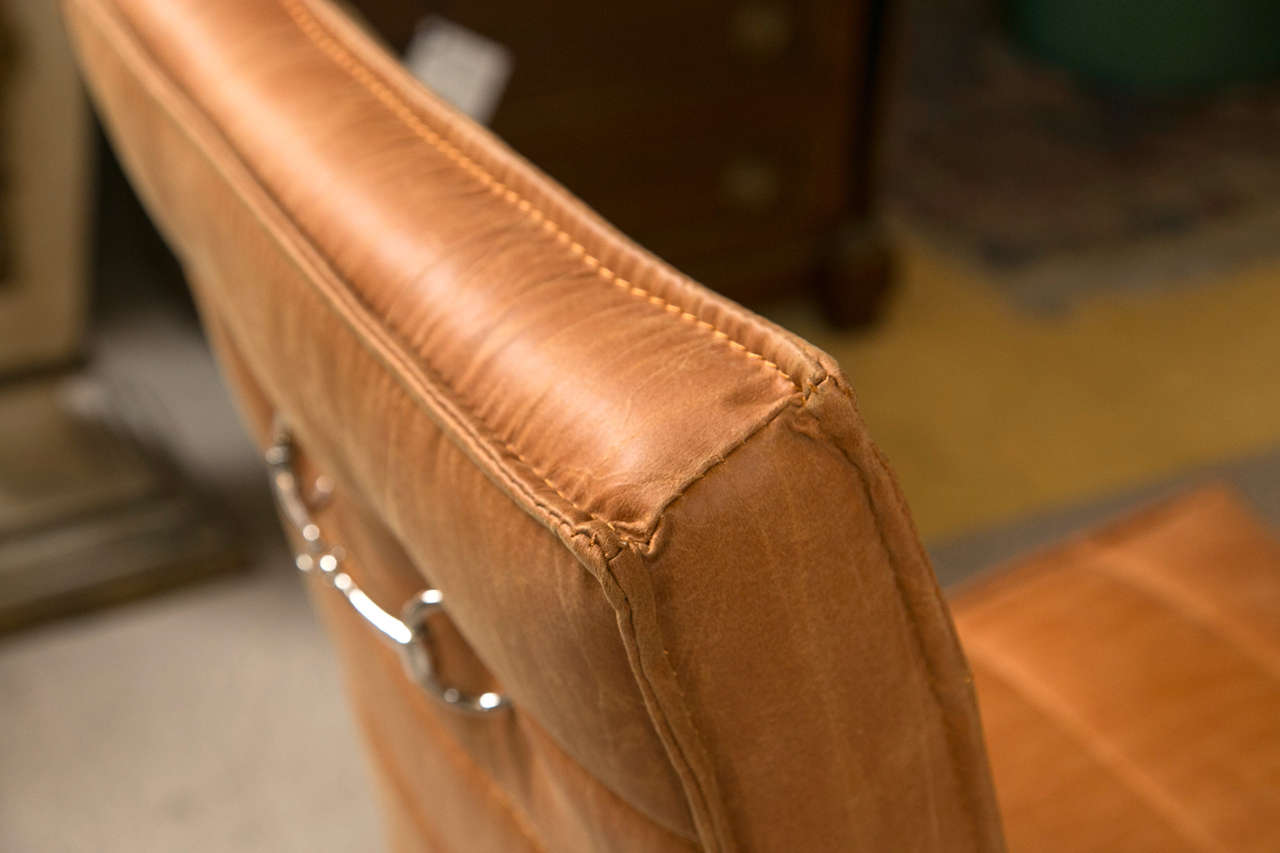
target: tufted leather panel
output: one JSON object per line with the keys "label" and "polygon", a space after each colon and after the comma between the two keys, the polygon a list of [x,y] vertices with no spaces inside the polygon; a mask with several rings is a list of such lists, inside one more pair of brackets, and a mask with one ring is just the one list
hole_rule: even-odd
{"label": "tufted leather panel", "polygon": [[487,134],[437,101],[331,6],[317,0],[64,0],[70,30],[97,105],[134,183],[185,266],[221,359],[260,439],[275,414],[290,422],[311,467],[334,477],[338,495],[318,520],[351,553],[351,574],[390,608],[427,582],[444,591],[453,628],[437,639],[453,679],[500,686],[515,702],[509,714],[469,719],[425,699],[330,590],[316,593],[343,656],[398,846],[466,850],[996,850],[1002,845],[968,673],[927,562],[893,482],[865,434],[846,382],[825,354],[685,279],[633,245]]}
{"label": "tufted leather panel", "polygon": [[1028,853],[1147,853],[1219,851],[1275,851],[1280,845],[1280,545],[1227,488],[1208,487],[1046,552],[965,591],[955,602],[956,620],[975,671],[1010,848]]}

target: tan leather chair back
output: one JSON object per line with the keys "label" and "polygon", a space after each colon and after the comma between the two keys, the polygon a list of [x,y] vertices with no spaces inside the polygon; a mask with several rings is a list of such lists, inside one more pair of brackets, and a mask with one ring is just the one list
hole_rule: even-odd
{"label": "tan leather chair back", "polygon": [[428,624],[440,682],[508,697],[510,708],[467,715],[427,694],[342,594],[317,582],[315,594],[342,655],[399,850],[997,850],[1002,845],[969,676],[946,611],[902,500],[858,418],[849,385],[826,354],[684,278],[635,246],[487,133],[435,99],[335,8],[320,0],[65,0],[67,22],[93,96],[135,185],[184,265],[228,377],[264,447],[277,417],[291,429],[304,478],[321,471],[335,480],[333,500],[311,512],[327,543],[341,544],[344,575],[389,613],[430,585],[445,605]]}

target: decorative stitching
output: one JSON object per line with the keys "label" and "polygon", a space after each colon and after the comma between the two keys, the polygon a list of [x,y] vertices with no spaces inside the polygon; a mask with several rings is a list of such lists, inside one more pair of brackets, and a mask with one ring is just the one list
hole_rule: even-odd
{"label": "decorative stitching", "polygon": [[[390,342],[377,338],[382,327],[372,322],[372,332],[354,319],[349,306],[337,304],[343,295],[354,300],[360,308],[368,308],[350,288],[343,288],[338,295],[322,283],[325,272],[337,279],[330,265],[315,249],[296,224],[255,179],[224,139],[217,140],[228,148],[239,173],[228,173],[224,157],[209,150],[208,140],[192,129],[188,116],[182,116],[164,95],[172,95],[168,90],[154,91],[149,92],[159,107],[202,154],[280,250],[284,259],[295,266],[303,280],[309,283],[341,322],[345,323],[372,358],[381,361],[409,397],[432,408],[493,464],[494,473],[530,504],[550,516],[548,527],[563,529],[570,538],[584,538],[606,552],[615,552],[620,544],[641,541],[621,533],[612,523],[584,509],[542,477],[544,483],[572,508],[615,533],[617,542],[604,542],[596,532],[579,529],[579,524],[534,493],[525,481],[514,475],[493,448],[493,444],[504,449],[536,476],[539,472],[508,443],[495,435],[470,411],[471,421],[454,414],[452,403],[431,384],[449,385],[433,375],[418,382],[409,381],[420,369],[433,374],[430,368],[410,360],[393,345],[403,343],[392,336]],[[143,54],[134,33],[123,36],[144,62],[159,65],[153,57]],[[150,78],[132,68],[144,86],[159,79],[158,85],[176,87],[171,80],[158,76]],[[267,200],[250,199],[245,190],[246,182]],[[92,6],[93,14],[107,14],[103,6]],[[117,42],[118,56],[127,57]],[[119,21],[112,21],[112,26],[123,26]]]}
{"label": "decorative stitching", "polygon": [[[315,268],[333,272],[298,230],[297,226],[256,181],[231,149],[233,161],[243,172],[229,174],[224,163],[208,146],[208,141],[193,130],[188,117],[180,115],[171,99],[177,90],[173,82],[155,73],[155,68],[143,64],[142,70],[152,72],[150,78],[136,67],[132,69],[142,84],[161,87],[150,92],[158,107],[166,113],[178,131],[186,136],[207,159],[209,165],[225,179],[228,187],[244,204],[250,215],[256,218],[281,250],[285,259],[295,265],[304,280],[310,282],[343,322],[348,324],[372,357],[400,363],[405,369],[403,373],[393,370],[392,374],[411,397],[416,396],[408,377],[423,366],[409,361],[397,347],[387,347],[385,342],[362,334],[353,317],[333,302],[334,294],[322,284]],[[497,458],[489,442],[478,441],[477,451],[494,461],[495,472],[517,492],[550,516],[554,526],[564,529],[570,538],[583,538],[600,550],[604,564],[617,555],[620,541],[642,545],[644,541],[622,535],[610,522],[584,510],[543,478],[544,482],[567,503],[593,520],[603,523],[618,539],[607,543],[594,531],[582,530],[559,510],[539,498]],[[429,384],[424,382],[422,390],[441,410],[441,416],[453,421],[456,427],[474,441],[487,432],[475,423],[460,419],[449,411],[453,407]],[[117,54],[127,63],[148,60],[155,66],[154,57],[146,57],[133,34],[115,31]],[[251,200],[245,193],[245,182],[267,198],[267,205]],[[532,471],[533,467],[512,448],[490,434],[489,441],[503,446]],[[293,229],[295,240],[286,240],[281,228],[282,223],[285,229]],[[111,38],[103,27],[104,18],[98,18],[99,33],[105,38]],[[626,592],[608,570],[612,581],[626,597]],[[94,6],[94,13],[105,16],[107,10]],[[812,384],[805,392],[803,400],[817,387]],[[121,36],[124,44],[138,54],[121,49]],[[359,302],[354,294],[344,290],[347,296]],[[120,27],[122,22],[111,20],[111,26]],[[271,220],[272,213],[280,218],[279,222]],[[194,106],[180,101],[179,106]]]}
{"label": "decorative stitching", "polygon": [[[786,411],[793,406],[803,408],[814,393],[830,380],[834,381],[834,374],[826,374],[819,381],[809,383],[799,397],[790,398],[772,412],[754,428],[743,436],[738,442],[723,449],[721,454],[679,487],[669,500],[658,509],[657,516],[659,524],[665,513],[685,496],[692,487],[722,465],[726,463],[731,456],[764,430]],[[642,546],[646,554],[652,553],[653,541],[657,536],[658,524],[655,524],[654,528],[645,539],[624,539],[625,542]]]}
{"label": "decorative stitching", "polygon": [[[706,811],[710,830],[717,845],[724,845],[722,823],[724,817],[722,809],[718,815],[705,788],[704,780],[695,770],[686,753],[685,745],[675,734],[675,729],[645,664],[644,656],[640,649],[639,637],[635,624],[635,614],[626,587],[619,581],[612,560],[624,552],[620,552],[603,560],[603,568],[612,584],[619,590],[626,609],[628,629],[635,644],[639,676],[647,685],[663,715],[666,727],[671,733],[671,742],[680,758],[688,769],[702,807]],[[672,681],[679,695],[678,702],[683,706],[684,716],[692,730],[695,743],[705,745],[704,740],[691,713],[682,688],[672,669]]]}
{"label": "decorative stitching", "polygon": [[[713,338],[725,341],[730,348],[774,370],[802,393],[798,405],[803,406],[812,394],[828,377],[804,387],[776,363],[753,351],[715,326],[679,306],[624,279],[587,251],[584,246],[543,211],[444,139],[421,119],[408,105],[323,29],[298,0],[277,0],[308,38],[418,136],[451,160],[496,195],[513,205],[533,223],[537,224],[604,280],[711,333]],[[870,496],[865,474],[844,449],[835,443],[862,480],[879,536],[898,586],[903,605],[914,624],[918,617],[906,599],[895,557],[882,528],[878,510]],[[580,508],[505,441],[503,445],[562,499],[586,514],[602,522],[623,541],[643,545],[648,552],[657,533],[657,524],[644,541],[620,534],[612,523]],[[693,486],[776,419],[785,409],[780,408],[721,457],[685,484],[659,512],[659,516]],[[929,675],[928,681],[940,710],[942,706],[929,656],[921,654]],[[613,575],[611,564],[613,557],[606,557],[604,566],[621,591],[631,613],[625,590]],[[706,795],[699,779],[699,791],[705,800]],[[642,676],[653,686],[642,666]],[[923,642],[916,624],[917,639]],[[579,531],[573,530],[573,535],[584,535]]]}
{"label": "decorative stitching", "polygon": [[[940,692],[939,679],[934,663],[926,647],[919,614],[913,606],[904,586],[904,573],[899,556],[891,545],[885,529],[882,512],[875,499],[870,477],[865,469],[842,443],[827,436],[829,444],[852,470],[867,503],[878,541],[883,551],[896,594],[908,620],[925,672],[925,685],[941,718],[947,710]],[[673,499],[662,508],[663,513],[687,494],[692,487],[762,432],[791,406],[780,408],[705,470],[682,486]],[[957,754],[957,745],[951,736],[944,731],[943,739],[957,784],[964,791],[963,776]],[[612,565],[616,554],[605,560],[604,566],[612,582],[617,586],[627,607],[628,619],[634,636],[634,616],[626,589],[617,578]],[[688,713],[682,687],[673,672],[673,683],[696,741],[704,742],[692,715]],[[798,401],[798,408],[802,408],[813,393],[835,375],[829,374],[818,382],[810,384]],[[656,698],[659,694],[642,662],[639,673]],[[698,793],[705,803],[710,803],[701,778],[693,773]],[[693,767],[685,754],[684,745],[676,741],[678,752],[692,773]],[[973,827],[975,838],[982,837],[975,818]],[[657,531],[655,527],[646,548],[650,548]],[[720,826],[713,820],[712,831],[719,832]],[[874,462],[881,462],[878,452],[873,457]],[[982,811],[980,803],[973,811]]]}
{"label": "decorative stitching", "polygon": [[[596,544],[612,559],[619,545],[639,546],[646,551],[651,548],[657,525],[644,539],[621,532],[611,521],[585,509],[544,476],[512,445],[490,431],[485,424],[469,411],[471,420],[450,417],[456,427],[480,444],[478,450],[491,459],[504,480],[535,507],[548,513],[556,526],[564,529],[571,538],[581,537]],[[276,204],[272,208],[300,239],[297,243],[285,239],[258,205],[246,197],[237,178],[227,173],[223,165],[165,99],[153,93],[157,103],[170,117],[178,128],[205,154],[211,166],[221,174],[252,215],[262,223],[265,229],[308,282],[320,285],[311,264],[316,264],[334,274],[330,266],[320,255],[305,261],[294,254],[298,249],[316,251],[286,212]],[[529,490],[525,483],[511,474],[493,452],[488,444],[498,445],[523,465],[564,502],[590,520],[601,524],[614,534],[617,542],[603,542],[596,533],[580,530],[579,524]],[[359,328],[348,313],[332,303],[333,292],[323,286],[317,287],[337,315],[352,327],[357,336],[375,358],[395,362],[405,373],[412,374],[416,369],[435,374],[429,366],[408,360],[398,347],[387,348],[383,341],[371,341],[366,337],[368,330]],[[726,460],[727,456],[774,420],[786,406],[782,406],[759,424],[740,441],[679,488],[659,511],[660,513],[681,497],[688,488]],[[745,351],[746,347],[719,329],[670,303],[665,303],[667,311],[695,321],[712,332],[713,336],[727,341],[731,347]],[[826,375],[816,383],[812,382],[801,388],[790,375],[778,370],[801,392],[801,396],[789,402],[802,406],[831,375]],[[450,402],[428,385],[422,389],[436,407],[451,409]],[[349,287],[341,291],[367,310],[367,304]],[[649,295],[643,288],[631,287],[632,292],[638,295]],[[749,354],[776,368],[776,364],[754,353]],[[448,383],[438,376],[431,380],[448,388]],[[518,205],[532,209],[531,203],[521,199]],[[405,385],[403,374],[393,370],[393,374]],[[392,337],[390,343],[403,345],[402,341]],[[417,389],[407,388],[413,397]],[[548,221],[544,225],[556,227]]]}
{"label": "decorative stitching", "polygon": [[[540,479],[569,505],[591,519],[600,522],[617,536],[617,542],[603,542],[596,532],[582,530],[559,510],[539,498],[529,490],[525,483],[508,471],[499,458],[495,458],[492,448],[482,441],[477,449],[496,463],[496,472],[517,492],[523,495],[536,507],[546,512],[556,527],[562,528],[570,538],[583,538],[600,549],[610,578],[622,593],[630,614],[631,607],[624,588],[613,575],[612,568],[609,564],[618,553],[616,548],[619,543],[650,548],[657,528],[646,539],[639,539],[621,534],[609,521],[581,508],[545,478]],[[314,272],[303,259],[314,263],[319,260],[322,267],[328,267],[322,259],[305,259],[306,250],[316,251],[303,239],[301,248],[296,244],[291,247],[276,231],[272,223],[263,218],[266,214],[244,196],[235,179],[226,173],[211,152],[205,149],[211,165],[227,178],[229,187],[242,198],[251,214],[260,219],[270,235],[277,241],[287,258],[297,265],[304,278],[318,285]],[[681,487],[663,509],[667,509],[697,482],[706,477],[709,472],[722,463],[735,451],[740,448],[777,418],[789,406],[783,406],[749,433],[746,437],[703,471]],[[469,422],[450,415],[456,426],[471,437],[486,436],[493,443],[503,447],[530,470],[536,474],[536,469],[511,446],[479,426],[479,421]],[[398,348],[386,349],[385,342],[371,340],[359,333],[358,338],[368,347],[372,356],[376,358],[389,358],[410,369],[406,372],[411,375],[415,366],[421,370],[422,366],[408,361],[403,353],[397,351]],[[170,114],[178,128],[189,136],[198,147],[204,148],[189,126],[173,112],[172,105],[157,96],[157,103]],[[699,320],[671,303],[665,303],[665,310],[674,313],[681,310],[683,319],[691,319],[708,328],[716,338],[729,340],[727,335],[710,324]],[[896,577],[896,559],[885,538],[874,502],[870,505],[877,522],[877,528],[882,544],[888,553]],[[815,390],[823,384],[828,375],[821,380],[802,389],[797,384],[797,389],[802,392],[798,399],[791,401],[803,406]],[[448,401],[440,397],[439,393],[427,385],[424,389],[427,396],[435,398],[435,404],[447,410],[451,408]],[[861,467],[855,464],[843,447],[839,448],[854,468],[862,477],[864,489],[868,487]],[[527,201],[516,196],[516,206],[523,211],[532,212],[532,206]],[[776,369],[794,385],[796,381],[772,363],[755,354],[751,354]],[[275,212],[280,215],[289,227],[297,228],[284,211],[276,208]],[[407,377],[396,373],[397,377],[412,395],[413,391],[410,383],[406,382]],[[638,297],[650,295],[641,288],[632,288],[631,292]],[[940,703],[936,684],[931,676],[930,685],[933,689],[935,701]],[[337,314],[347,322],[352,324],[352,319],[345,312],[335,310]],[[544,228],[553,232],[558,228],[554,224],[544,220]],[[332,300],[332,295],[324,286],[319,286],[320,293]],[[746,350],[744,346],[735,341],[729,341],[732,348]],[[910,606],[905,606],[914,623],[916,615]],[[926,667],[932,670],[928,655],[924,655]],[[652,683],[642,668],[642,675],[652,688]],[[296,256],[295,251],[303,251],[303,257]],[[354,294],[347,292],[348,297],[356,298]],[[281,2],[294,2],[294,0],[281,0]]]}
{"label": "decorative stitching", "polygon": [[[623,533],[610,521],[582,507],[547,478],[512,445],[492,432],[468,409],[469,420],[453,415],[449,418],[455,427],[479,444],[478,451],[492,460],[501,478],[536,508],[548,513],[552,526],[563,529],[570,538],[584,538],[600,547],[610,558],[620,545],[640,546],[644,551],[650,551],[661,517],[644,538]],[[368,340],[369,329],[360,329],[348,313],[333,302],[334,294],[319,282],[312,265],[317,265],[335,275],[327,261],[320,257],[295,222],[267,195],[275,211],[300,240],[293,242],[284,238],[260,206],[246,197],[238,179],[228,174],[220,161],[193,132],[187,120],[180,118],[168,101],[153,92],[157,105],[169,115],[176,125],[206,156],[210,165],[226,179],[230,188],[241,198],[250,214],[257,218],[284,253],[285,257],[297,266],[303,277],[317,287],[341,319],[349,325],[375,358],[393,361],[410,374],[423,369],[423,364],[410,361],[394,347],[388,348],[386,342]],[[614,534],[615,542],[602,541],[597,533],[580,529],[580,523],[569,518],[560,510],[541,499],[521,480],[509,471],[489,445],[501,447],[568,505],[591,521],[599,523]],[[725,340],[730,346],[775,369],[802,393],[796,402],[802,406],[827,377],[802,388],[793,378],[774,363],[753,352],[721,330],[685,311],[678,306],[656,297],[670,313],[680,312],[681,317],[709,330],[715,338]],[[421,389],[414,389],[399,372],[392,371],[413,397],[420,391],[438,408],[451,409],[450,402],[427,384]],[[724,454],[678,490],[660,510],[659,514],[682,495],[686,489],[724,461]],[[368,306],[351,288],[343,288],[342,293],[367,310]],[[744,441],[766,426],[779,414],[781,408],[745,436]],[[518,209],[533,211],[532,204],[516,195]],[[543,225],[569,239],[567,233],[545,219]],[[651,296],[646,290],[628,285],[631,293],[638,296]],[[316,253],[316,258],[301,259],[294,251]],[[436,376],[432,381],[449,388],[449,384]],[[392,336],[390,343],[403,346],[403,342]],[[236,156],[236,162],[244,169],[243,163]],[[255,181],[254,186],[266,193]],[[428,367],[424,368],[429,373],[435,373]],[[280,0],[285,3],[295,0]]]}
{"label": "decorative stitching", "polygon": [[606,266],[545,212],[450,143],[431,127],[400,97],[326,31],[299,0],[279,0],[280,5],[309,39],[354,80],[361,85],[418,137],[455,163],[489,190],[510,204],[562,244],[590,270],[621,289],[711,333],[713,338],[726,341],[730,348],[772,369],[801,391],[801,385],[777,364],[732,338],[713,324],[698,317],[679,306],[623,278]]}
{"label": "decorative stitching", "polygon": [[[753,351],[717,327],[674,304],[622,278],[605,266],[544,212],[444,139],[417,116],[409,106],[326,32],[299,0],[278,0],[281,6],[308,38],[418,136],[453,161],[496,194],[508,201],[581,260],[600,277],[680,318],[710,332],[713,338],[724,341],[732,349],[773,369],[803,394],[798,403],[803,405],[816,388],[828,377],[804,387],[774,362]],[[507,441],[485,429],[488,438],[501,446],[571,507],[608,528],[620,542],[641,546],[645,552],[651,551],[658,524],[643,538],[623,533],[612,522],[585,509],[567,495]],[[575,536],[584,536],[604,547],[593,534],[585,534],[551,507],[529,495],[535,505],[553,514]],[[674,502],[692,485],[721,463],[740,442],[679,489],[662,509]],[[744,442],[766,426],[780,413],[781,408],[743,438]]]}
{"label": "decorative stitching", "polygon": [[[958,754],[959,746],[946,725],[947,706],[942,697],[936,665],[927,647],[920,614],[912,603],[904,584],[905,572],[885,530],[883,512],[877,505],[870,477],[865,469],[840,442],[831,439],[830,444],[836,448],[856,474],[872,517],[879,542],[885,553],[899,601],[911,626],[925,672],[927,685],[941,721],[942,736],[951,761],[956,784],[962,795],[971,803],[972,826],[975,840],[981,841],[983,835],[978,816],[983,810],[984,803],[975,797],[972,785],[966,785],[962,762]],[[932,570],[928,555],[912,523],[899,487],[890,476],[888,482],[892,499],[896,502],[900,516],[906,520],[917,561],[923,563],[923,568],[932,575]],[[887,474],[888,466],[880,450],[871,444],[872,467],[877,467],[879,473]],[[961,652],[958,639],[951,630],[950,635],[956,650]],[[968,682],[972,688],[972,677],[970,673]],[[974,714],[979,712],[974,705]]]}

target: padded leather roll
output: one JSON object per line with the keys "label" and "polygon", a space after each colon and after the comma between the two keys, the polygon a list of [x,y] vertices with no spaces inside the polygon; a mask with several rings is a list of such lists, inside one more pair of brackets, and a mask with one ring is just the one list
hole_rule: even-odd
{"label": "padded leather roll", "polygon": [[316,593],[342,652],[399,845],[451,850],[999,850],[1002,844],[968,671],[908,513],[858,417],[849,386],[828,356],[684,278],[631,243],[495,139],[435,99],[333,7],[317,0],[65,0],[69,28],[95,100],[130,176],[186,268],[222,360],[261,439],[272,416],[290,423],[309,467],[334,477],[337,496],[317,520],[351,555],[351,573],[389,608],[428,582],[443,591],[452,628],[441,634],[441,655],[458,680],[499,686],[515,706],[498,717],[464,718],[422,696],[328,590]]}

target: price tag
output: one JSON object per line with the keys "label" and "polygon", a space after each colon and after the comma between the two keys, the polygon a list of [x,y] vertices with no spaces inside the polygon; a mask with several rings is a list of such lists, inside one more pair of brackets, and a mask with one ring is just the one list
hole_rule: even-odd
{"label": "price tag", "polygon": [[405,66],[420,80],[444,99],[480,123],[487,124],[494,114],[504,92],[513,66],[513,56],[505,46],[439,16],[428,16],[421,21],[405,55]]}

